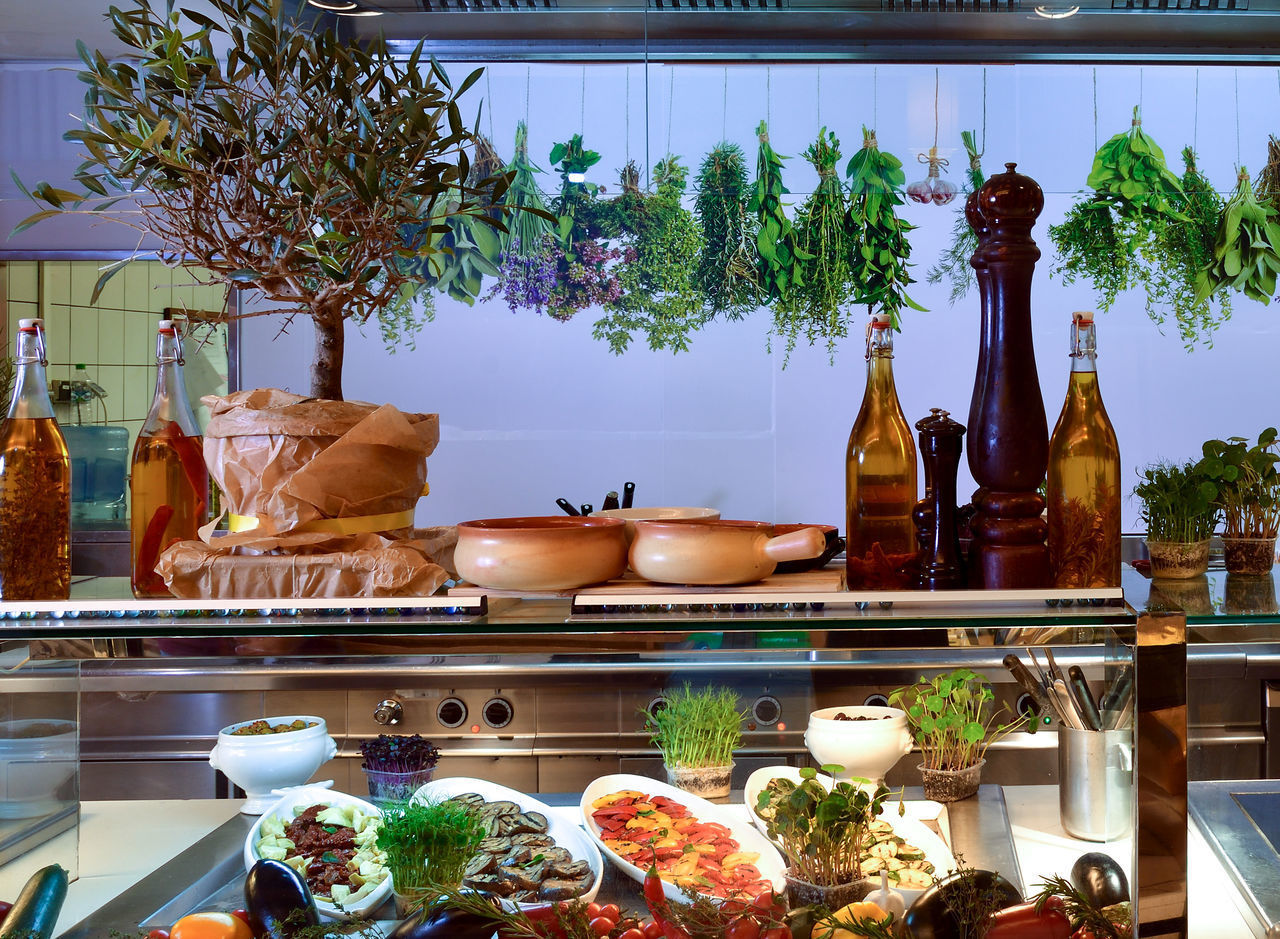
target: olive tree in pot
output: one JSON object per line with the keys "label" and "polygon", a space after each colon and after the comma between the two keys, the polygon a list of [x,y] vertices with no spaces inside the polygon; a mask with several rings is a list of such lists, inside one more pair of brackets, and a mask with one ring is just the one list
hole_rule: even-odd
{"label": "olive tree in pot", "polygon": [[[345,323],[379,318],[393,329],[417,325],[405,300],[425,287],[401,262],[436,250],[434,238],[406,245],[404,230],[425,223],[444,233],[448,217],[463,214],[500,226],[488,211],[506,190],[505,175],[468,185],[469,159],[476,135],[462,121],[458,100],[482,73],[475,70],[456,89],[435,60],[424,61],[420,45],[405,59],[392,54],[382,37],[359,45],[285,17],[282,0],[205,0],[215,15],[137,0],[130,6],[108,10],[111,32],[125,54],[111,58],[80,45],[80,80],[88,86],[82,125],[65,136],[85,149],[75,176],[79,194],[42,182],[25,191],[45,207],[19,224],[19,229],[70,211],[122,222],[161,240],[161,260],[234,285],[253,287],[284,306],[271,312],[310,316],[315,333],[311,397],[341,400]],[[95,288],[95,295],[127,260],[106,267]]]}
{"label": "olive tree in pot", "polygon": [[1140,483],[1132,490],[1141,502],[1141,517],[1147,527],[1146,541],[1151,563],[1151,573],[1154,578],[1186,579],[1202,574],[1208,569],[1209,543],[1217,522],[1219,487],[1206,471],[1203,461],[1175,464],[1164,462],[1149,465],[1142,470]]}
{"label": "olive tree in pot", "polygon": [[741,724],[747,715],[739,707],[737,694],[730,689],[710,687],[694,691],[687,682],[683,688],[667,692],[662,706],[642,711],[651,740],[662,752],[669,783],[711,801],[727,801],[730,792],[734,752],[741,743]]}
{"label": "olive tree in pot", "polygon": [[1269,575],[1275,559],[1277,534],[1280,530],[1280,472],[1277,467],[1280,456],[1277,446],[1277,429],[1272,427],[1262,431],[1254,445],[1242,437],[1206,441],[1200,466],[1219,488],[1216,503],[1222,514],[1224,559],[1227,572],[1232,574]]}
{"label": "olive tree in pot", "polygon": [[[868,844],[875,842],[869,835],[869,825],[878,818],[890,791],[882,784],[872,789],[867,780],[834,781],[829,790],[819,779],[814,768],[803,768],[799,784],[787,778],[773,778],[760,793],[753,811],[765,822],[769,837],[782,848],[789,865],[786,871],[788,898],[793,907],[818,904],[834,911],[867,896],[874,886],[864,875],[861,870]],[[844,771],[840,766],[823,766],[823,771],[834,775]]]}
{"label": "olive tree in pot", "polygon": [[957,801],[976,794],[986,751],[991,744],[1028,723],[1025,716],[1019,716],[1005,724],[1000,719],[1007,709],[994,706],[994,692],[987,678],[964,667],[929,679],[922,676],[915,684],[898,689],[890,694],[889,704],[904,709],[923,758],[921,766],[925,798],[941,802]]}

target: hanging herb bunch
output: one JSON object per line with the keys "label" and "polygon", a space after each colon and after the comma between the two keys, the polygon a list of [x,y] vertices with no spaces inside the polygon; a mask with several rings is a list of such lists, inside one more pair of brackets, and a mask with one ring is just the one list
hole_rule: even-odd
{"label": "hanging herb bunch", "polygon": [[829,354],[834,355],[836,341],[848,334],[848,308],[852,293],[853,236],[850,230],[847,198],[836,168],[840,155],[838,138],[824,127],[804,155],[817,171],[819,182],[798,213],[795,229],[800,274],[773,305],[774,333],[786,339],[786,350],[789,355],[801,336],[811,345],[819,338],[825,338]]}
{"label": "hanging herb bunch", "polygon": [[803,253],[797,246],[795,228],[786,213],[782,197],[789,193],[782,181],[783,160],[788,159],[776,153],[770,144],[766,122],[761,121],[756,129],[759,143],[756,178],[747,211],[756,215],[758,223],[756,241],[759,258],[759,282],[763,299],[772,303],[786,297],[789,290],[798,288],[802,280],[800,265]]}
{"label": "hanging herb bunch", "polygon": [[1092,190],[1088,198],[1073,205],[1063,223],[1048,230],[1058,258],[1051,271],[1069,286],[1079,278],[1090,282],[1096,291],[1098,308],[1108,311],[1122,291],[1140,286],[1148,290],[1148,311],[1172,304],[1173,300],[1162,279],[1144,277],[1140,256],[1153,250],[1153,243],[1164,237],[1170,226],[1187,221],[1178,207],[1186,204],[1186,196],[1178,179],[1167,167],[1161,147],[1142,129],[1139,109],[1135,106],[1130,130],[1114,135],[1096,152],[1087,183]]}
{"label": "hanging herb bunch", "polygon": [[867,305],[873,314],[877,308],[888,315],[894,328],[900,329],[901,311],[904,306],[921,312],[926,311],[906,294],[906,288],[913,280],[909,273],[910,245],[906,236],[914,227],[897,216],[893,207],[903,205],[902,193],[905,177],[900,159],[879,149],[874,131],[863,126],[863,147],[850,160],[847,168],[850,190],[848,228],[851,234],[851,270],[856,302]]}
{"label": "hanging herb bunch", "polygon": [[1170,206],[1185,217],[1184,221],[1168,225],[1159,238],[1150,240],[1141,251],[1142,263],[1137,269],[1137,275],[1147,288],[1146,314],[1157,324],[1163,324],[1167,317],[1164,307],[1154,302],[1161,297],[1166,302],[1187,349],[1192,349],[1197,341],[1211,343],[1212,334],[1231,314],[1230,290],[1221,286],[1202,297],[1197,296],[1199,273],[1211,264],[1224,202],[1207,178],[1197,170],[1193,149],[1187,146],[1181,153],[1186,168],[1181,180],[1182,195],[1170,198]]}
{"label": "hanging herb bunch", "polygon": [[483,299],[488,300],[500,295],[511,310],[529,309],[540,313],[545,311],[552,300],[557,284],[557,262],[558,244],[557,223],[535,178],[542,170],[530,161],[528,153],[528,133],[526,124],[521,120],[516,127],[514,156],[506,168],[511,180],[502,204],[508,208],[507,231],[500,235],[501,252],[499,256],[497,282]]}
{"label": "hanging herb bunch", "polygon": [[725,315],[730,319],[740,319],[756,307],[760,300],[759,270],[760,258],[755,239],[758,220],[746,211],[750,190],[745,156],[737,144],[722,141],[714,147],[703,160],[695,180],[696,197],[694,210],[704,244],[698,260],[697,281],[711,316]]}
{"label": "hanging herb bunch", "polygon": [[1280,213],[1280,141],[1273,135],[1269,135],[1267,163],[1255,182],[1255,195],[1258,201]]}
{"label": "hanging herb bunch", "polygon": [[649,196],[639,190],[639,170],[632,161],[621,172],[622,193],[597,212],[600,235],[622,245],[627,257],[617,273],[622,295],[609,306],[609,313],[594,324],[593,336],[607,342],[615,354],[625,352],[634,334],[645,334],[650,349],[687,350],[691,335],[709,319],[697,275],[703,244],[698,222],[682,204],[689,171],[670,153],[653,167],[657,191]]}
{"label": "hanging herb bunch", "polygon": [[979,189],[986,180],[980,162],[982,154],[976,148],[975,131],[966,130],[961,133],[962,142],[968,158],[968,167],[960,194],[959,205],[953,219],[951,243],[943,252],[938,261],[928,272],[927,281],[931,284],[939,284],[945,279],[950,285],[949,301],[952,306],[965,297],[971,288],[976,286],[976,277],[970,261],[978,246],[978,237],[966,218],[964,206],[969,195]]}
{"label": "hanging herb bunch", "polygon": [[1247,170],[1242,167],[1239,172],[1236,192],[1224,208],[1218,228],[1211,262],[1198,274],[1196,299],[1203,299],[1226,286],[1243,293],[1249,298],[1268,305],[1275,292],[1277,275],[1280,271],[1280,229],[1274,209],[1257,201]]}

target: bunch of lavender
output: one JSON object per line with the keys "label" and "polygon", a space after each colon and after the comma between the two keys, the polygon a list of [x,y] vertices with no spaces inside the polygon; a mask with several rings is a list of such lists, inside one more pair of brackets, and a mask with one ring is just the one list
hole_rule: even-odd
{"label": "bunch of lavender", "polygon": [[521,309],[530,309],[541,314],[551,300],[557,286],[557,259],[555,254],[556,240],[551,234],[542,237],[542,250],[526,254],[522,252],[519,240],[513,241],[509,250],[503,252],[500,256],[497,281],[483,299],[488,300],[500,295],[513,313]]}
{"label": "bunch of lavender", "polygon": [[390,773],[408,773],[426,771],[434,768],[440,756],[438,748],[417,734],[411,736],[399,735],[380,735],[374,739],[361,741],[359,747],[363,760],[362,768],[373,772]]}

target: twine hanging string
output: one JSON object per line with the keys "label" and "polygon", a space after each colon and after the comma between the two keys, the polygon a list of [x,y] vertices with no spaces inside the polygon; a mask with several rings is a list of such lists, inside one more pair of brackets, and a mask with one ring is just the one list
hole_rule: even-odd
{"label": "twine hanging string", "polygon": [[579,135],[583,134],[585,129],[585,100],[586,78],[586,66],[582,66],[580,96],[580,118]]}
{"label": "twine hanging string", "polygon": [[1144,69],[1139,65],[1139,114],[1141,115],[1143,105],[1144,83]]}
{"label": "twine hanging string", "polygon": [[1239,94],[1238,85],[1238,68],[1233,71],[1235,110],[1236,144],[1237,157],[1236,162],[1237,170],[1239,170],[1241,165],[1240,122]]}
{"label": "twine hanging string", "polygon": [[667,104],[666,147],[664,159],[670,156],[671,152],[672,122],[674,107],[674,82],[675,72],[673,66],[669,72]]}
{"label": "twine hanging string", "polygon": [[873,66],[873,125],[872,130],[875,131],[878,120],[878,66]]}
{"label": "twine hanging string", "polygon": [[727,66],[723,68],[722,79],[722,129],[721,140],[727,139]]}
{"label": "twine hanging string", "polygon": [[1096,154],[1098,147],[1098,118],[1097,95],[1097,70],[1095,66],[1092,70],[1093,117],[1093,145]]}
{"label": "twine hanging string", "polygon": [[987,127],[987,70],[984,65],[982,72],[983,89],[982,92],[982,137],[978,155],[980,157],[985,153],[985,138]]}
{"label": "twine hanging string", "polygon": [[629,164],[631,160],[630,153],[630,66],[624,67],[625,85],[624,97],[625,101],[624,111],[625,163]]}
{"label": "twine hanging string", "polygon": [[766,129],[771,123],[771,66],[766,65]]}
{"label": "twine hanging string", "polygon": [[490,81],[490,70],[486,69],[485,73],[486,91],[485,103],[487,108],[489,131],[489,138],[492,143],[494,139],[493,114],[493,99]]}
{"label": "twine hanging string", "polygon": [[822,111],[821,100],[822,84],[821,80],[822,76],[821,66],[817,66],[816,73],[816,87],[815,91],[816,109],[816,123],[821,127],[823,126],[821,117]]}
{"label": "twine hanging string", "polygon": [[[1193,142],[1192,147],[1193,155],[1196,150],[1198,143],[1198,98],[1200,70],[1198,67],[1195,71],[1195,76],[1193,106]],[[1280,70],[1278,70],[1278,79],[1280,79]]]}
{"label": "twine hanging string", "polygon": [[530,100],[531,66],[527,66],[526,71],[526,79],[524,116],[526,127],[528,126],[529,120]]}
{"label": "twine hanging string", "polygon": [[935,86],[934,105],[935,131],[933,143],[933,150],[936,151],[938,141],[939,127],[939,68],[935,66]]}

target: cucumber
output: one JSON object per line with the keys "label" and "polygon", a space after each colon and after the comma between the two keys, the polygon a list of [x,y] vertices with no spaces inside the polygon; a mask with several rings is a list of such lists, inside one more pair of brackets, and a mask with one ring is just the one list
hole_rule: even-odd
{"label": "cucumber", "polygon": [[51,939],[68,890],[68,873],[56,863],[41,869],[31,876],[22,889],[0,927],[0,939]]}

